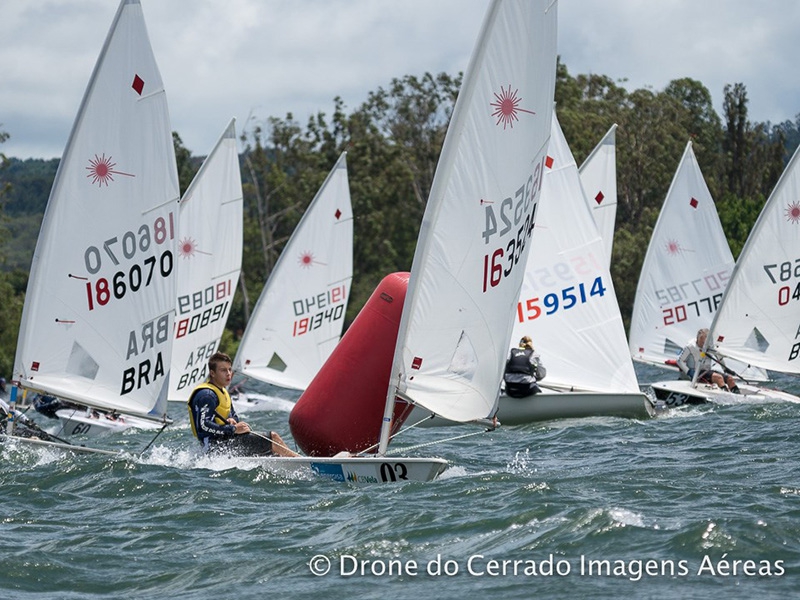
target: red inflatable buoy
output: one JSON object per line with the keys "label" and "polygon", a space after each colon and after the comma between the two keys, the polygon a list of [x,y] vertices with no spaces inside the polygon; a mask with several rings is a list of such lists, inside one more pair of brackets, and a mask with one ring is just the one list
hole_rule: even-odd
{"label": "red inflatable buoy", "polygon": [[[299,448],[308,456],[332,456],[341,451],[358,452],[371,447],[378,442],[401,315],[410,273],[393,273],[382,280],[344,335],[328,359],[297,402],[290,414],[289,424],[292,435]],[[397,431],[407,415],[409,407],[406,403],[398,403],[394,410],[393,431]]]}

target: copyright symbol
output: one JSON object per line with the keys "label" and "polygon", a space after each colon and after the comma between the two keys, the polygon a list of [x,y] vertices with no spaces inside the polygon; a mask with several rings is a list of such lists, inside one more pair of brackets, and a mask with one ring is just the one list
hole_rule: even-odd
{"label": "copyright symbol", "polygon": [[324,576],[331,570],[331,562],[329,558],[323,555],[315,555],[308,563],[311,573],[316,576]]}

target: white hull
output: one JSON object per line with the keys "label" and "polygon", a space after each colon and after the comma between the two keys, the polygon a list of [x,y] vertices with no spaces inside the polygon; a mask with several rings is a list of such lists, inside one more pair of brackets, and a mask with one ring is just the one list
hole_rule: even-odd
{"label": "white hull", "polygon": [[[521,425],[536,422],[560,419],[596,417],[616,417],[646,419],[655,415],[655,410],[651,401],[644,393],[607,393],[584,391],[561,391],[553,389],[544,389],[541,393],[523,398],[512,398],[502,394],[500,398],[497,418],[502,426]],[[419,425],[423,427],[430,427],[460,424],[455,422],[436,417],[424,420]],[[410,424],[426,418],[431,412],[416,406],[406,422]]]}
{"label": "white hull", "polygon": [[19,442],[44,447],[61,449],[79,453],[113,455],[115,456],[121,454],[118,452],[99,449],[57,442],[47,441],[36,438],[21,437],[12,435],[0,434],[0,440],[11,442]]}
{"label": "white hull", "polygon": [[730,404],[748,401],[765,402],[793,402],[800,403],[800,397],[778,390],[755,386],[739,382],[740,394],[731,393],[716,386],[700,383],[695,386],[688,380],[675,380],[654,383],[650,384],[657,400],[661,400],[669,407],[703,404],[710,402],[724,404]]}
{"label": "white hull", "polygon": [[357,483],[380,483],[410,481],[418,481],[425,482],[435,480],[449,464],[446,460],[438,458],[418,458],[383,456],[379,457],[370,456],[368,457],[247,457],[242,460],[256,463],[260,466],[276,473],[289,474],[306,471],[310,471],[319,476],[333,481]]}
{"label": "white hull", "polygon": [[[363,483],[385,483],[409,481],[427,482],[435,479],[444,471],[448,464],[447,460],[441,458],[395,457],[390,456],[376,457],[248,457],[240,459],[255,464],[272,472],[289,475],[297,473],[309,473],[338,482]],[[0,434],[0,440],[17,442],[84,453],[91,453],[117,456],[119,452],[29,438]]]}
{"label": "white hull", "polygon": [[163,427],[162,423],[129,415],[119,416],[113,419],[108,417],[107,413],[99,413],[91,410],[66,408],[57,410],[56,414],[61,424],[61,429],[57,435],[65,437],[81,435],[91,437],[97,437],[124,431],[131,428],[146,430],[157,430]]}

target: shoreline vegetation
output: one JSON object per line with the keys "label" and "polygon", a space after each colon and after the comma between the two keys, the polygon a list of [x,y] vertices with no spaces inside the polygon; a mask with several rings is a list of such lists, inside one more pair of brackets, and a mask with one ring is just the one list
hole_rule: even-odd
{"label": "shoreline vegetation", "polygon": [[[289,113],[283,118],[249,119],[240,137],[240,156],[244,195],[244,252],[241,279],[220,349],[232,355],[270,271],[311,199],[341,152],[347,150],[355,224],[353,287],[346,317],[348,325],[386,273],[409,270],[420,225],[447,126],[461,82],[461,75],[426,73],[420,77],[408,75],[370,93],[361,105],[351,109],[335,97],[331,114],[319,112],[302,125]],[[800,144],[800,117],[780,124],[749,121],[747,89],[743,83],[725,85],[722,116],[714,110],[710,92],[701,82],[687,78],[673,80],[663,90],[641,89],[629,91],[621,83],[603,75],[571,75],[559,61],[555,95],[558,118],[579,165],[613,124],[618,123],[616,136],[618,202],[611,271],[625,325],[629,325],[635,290],[648,241],[685,145],[691,139],[733,253],[737,257],[752,226],[794,149]],[[0,295],[5,299],[0,308],[0,375],[10,379],[30,261],[59,159],[18,159],[0,154]],[[173,132],[182,194],[204,159],[184,146],[178,132]],[[0,144],[15,133],[11,124],[0,122]]]}

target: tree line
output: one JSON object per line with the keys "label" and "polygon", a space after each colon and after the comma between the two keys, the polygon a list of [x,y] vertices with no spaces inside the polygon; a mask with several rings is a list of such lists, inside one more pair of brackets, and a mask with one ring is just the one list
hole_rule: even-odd
{"label": "tree line", "polygon": [[[374,91],[357,107],[349,111],[340,98],[334,98],[332,114],[318,112],[301,125],[290,113],[283,118],[249,119],[240,126],[241,164],[244,198],[244,248],[241,280],[220,348],[234,355],[250,313],[279,254],[340,153],[346,150],[354,217],[354,276],[346,320],[350,323],[380,280],[388,273],[410,269],[417,236],[449,120],[461,82],[461,75],[427,74],[397,78]],[[747,90],[742,82],[725,86],[722,116],[714,110],[710,92],[701,82],[687,78],[672,81],[663,90],[639,89],[631,91],[604,75],[570,75],[565,64],[558,62],[555,100],[558,117],[578,165],[616,122],[618,206],[611,272],[626,328],[629,323],[639,273],[652,230],[686,143],[691,140],[733,253],[737,257],[752,226],[790,156],[800,142],[800,116],[780,124],[749,121]],[[13,159],[0,155],[0,298],[0,376],[11,373],[30,260],[58,161]],[[184,147],[180,135],[173,133],[182,193],[188,186],[203,160]],[[0,124],[0,144],[8,138]]]}

